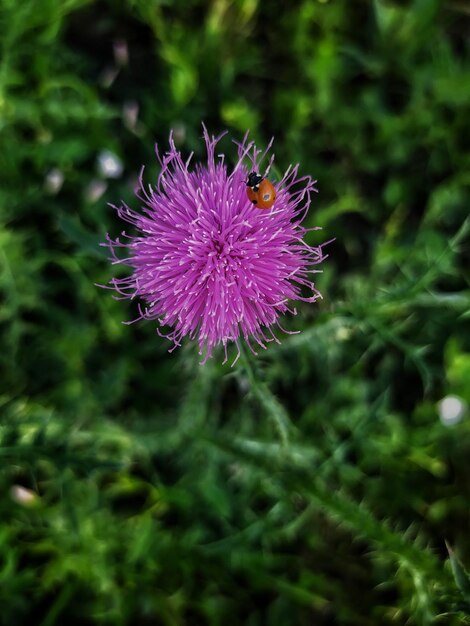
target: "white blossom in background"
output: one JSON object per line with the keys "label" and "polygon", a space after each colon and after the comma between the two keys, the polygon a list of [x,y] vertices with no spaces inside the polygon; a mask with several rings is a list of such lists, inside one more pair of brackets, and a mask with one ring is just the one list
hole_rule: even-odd
{"label": "white blossom in background", "polygon": [[91,203],[95,202],[102,197],[106,190],[108,185],[105,181],[101,180],[93,179],[88,185],[85,190],[85,200]]}
{"label": "white blossom in background", "polygon": [[13,501],[20,505],[25,506],[29,506],[35,503],[38,498],[37,494],[33,491],[22,486],[18,485],[13,485],[10,489],[10,496]]}
{"label": "white blossom in background", "polygon": [[186,125],[182,122],[177,122],[173,124],[173,131],[175,144],[183,144],[186,140]]}
{"label": "white blossom in background", "polygon": [[52,195],[55,195],[59,192],[63,185],[64,179],[64,175],[60,169],[56,168],[52,168],[47,174],[45,178],[44,185],[46,192]]}
{"label": "white blossom in background", "polygon": [[122,67],[128,65],[129,59],[129,53],[127,43],[125,39],[116,39],[113,44],[114,58],[115,62],[118,67]]}
{"label": "white blossom in background", "polygon": [[110,178],[114,179],[118,178],[122,175],[123,171],[123,166],[122,162],[118,156],[114,153],[108,150],[103,150],[98,156],[97,163],[98,171],[101,176],[105,178]]}
{"label": "white blossom in background", "polygon": [[467,410],[467,405],[463,399],[454,395],[448,395],[438,402],[437,409],[438,407],[438,412],[441,423],[446,426],[452,426],[458,424],[464,416]]}
{"label": "white blossom in background", "polygon": [[135,100],[129,100],[124,102],[123,106],[122,115],[125,126],[129,129],[133,131],[135,130],[138,122],[139,106],[138,102]]}

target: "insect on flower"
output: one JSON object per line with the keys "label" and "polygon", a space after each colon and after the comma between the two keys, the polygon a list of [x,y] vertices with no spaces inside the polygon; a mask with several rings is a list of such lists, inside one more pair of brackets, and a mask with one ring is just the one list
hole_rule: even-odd
{"label": "insect on flower", "polygon": [[[109,288],[116,291],[118,299],[138,300],[138,320],[158,320],[157,332],[174,343],[170,351],[181,345],[184,337],[197,341],[204,363],[218,345],[224,346],[226,363],[228,345],[233,342],[237,346],[236,362],[243,340],[254,353],[253,343],[263,348],[271,341],[279,342],[275,330],[285,331],[278,320],[286,313],[297,314],[288,301],[314,302],[321,297],[310,277],[325,257],[322,244],[311,247],[302,239],[309,229],[301,225],[309,209],[315,182],[308,176],[298,177],[299,166],[290,166],[280,180],[274,184],[257,175],[272,146],[272,140],[264,151],[258,150],[247,134],[238,146],[238,157],[233,167],[229,168],[223,155],[216,155],[215,150],[222,136],[210,136],[204,126],[204,139],[208,155],[207,163],[191,165],[192,155],[184,161],[170,133],[169,150],[163,155],[156,149],[161,170],[155,185],[144,185],[142,169],[137,196],[142,205],[138,212],[124,204],[114,207],[119,217],[135,227],[135,233],[113,240],[108,236],[105,245],[110,248],[113,264],[125,264],[133,270],[128,277],[111,279]],[[260,211],[247,196],[247,182],[261,191],[268,182],[271,198],[277,200],[270,211]],[[124,259],[117,255],[120,248],[127,252]],[[267,174],[275,158],[271,156],[266,169]],[[165,334],[161,331],[162,326],[171,329]]]}
{"label": "insect on flower", "polygon": [[248,176],[246,183],[247,187],[247,195],[250,201],[256,206],[261,209],[268,209],[272,207],[276,198],[276,192],[274,186],[268,179],[256,174],[256,172],[251,172]]}

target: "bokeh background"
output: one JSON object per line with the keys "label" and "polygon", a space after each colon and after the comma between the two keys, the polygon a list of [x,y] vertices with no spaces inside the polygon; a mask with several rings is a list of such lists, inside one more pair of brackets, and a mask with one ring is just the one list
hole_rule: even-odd
{"label": "bokeh background", "polygon": [[[469,235],[470,131],[469,1],[299,0],[292,2],[249,0],[0,0],[0,134],[0,364],[0,623],[6,625],[297,625],[470,624],[470,583],[464,568],[470,566],[470,428]],[[318,179],[318,189],[306,225],[324,228],[309,235],[311,245],[336,237],[316,284],[325,298],[314,305],[301,305],[286,327],[302,331],[254,358],[223,366],[221,353],[202,367],[193,344],[168,355],[169,343],[155,334],[155,324],[122,325],[136,313],[132,303],[115,301],[94,283],[107,283],[113,273],[100,242],[124,229],[107,202],[138,204],[132,193],[142,163],[149,183],[157,173],[153,143],[165,147],[171,127],[181,152],[204,159],[201,120],[214,134],[226,129],[239,140],[248,128],[261,145],[274,136],[277,168],[300,162],[302,172]],[[221,147],[234,158],[235,148],[228,138]]]}

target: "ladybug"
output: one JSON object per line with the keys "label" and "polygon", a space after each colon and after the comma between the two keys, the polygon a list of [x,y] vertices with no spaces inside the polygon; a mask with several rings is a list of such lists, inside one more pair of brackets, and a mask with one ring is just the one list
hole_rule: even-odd
{"label": "ladybug", "polygon": [[247,195],[250,201],[256,206],[261,209],[268,209],[272,207],[276,198],[276,192],[274,187],[270,181],[254,172],[251,172],[248,176],[246,183],[247,187]]}

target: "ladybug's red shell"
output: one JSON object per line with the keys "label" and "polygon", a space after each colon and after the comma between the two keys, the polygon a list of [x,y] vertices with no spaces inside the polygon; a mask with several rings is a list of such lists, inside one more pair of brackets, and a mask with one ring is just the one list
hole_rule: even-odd
{"label": "ladybug's red shell", "polygon": [[274,203],[276,196],[276,192],[274,187],[268,179],[264,178],[261,181],[253,186],[247,185],[247,195],[250,201],[258,208],[263,209],[270,209]]}
{"label": "ladybug's red shell", "polygon": [[259,185],[259,189],[257,193],[258,197],[257,207],[263,209],[268,209],[272,207],[276,198],[276,192],[274,187],[271,182],[267,179],[263,179]]}

